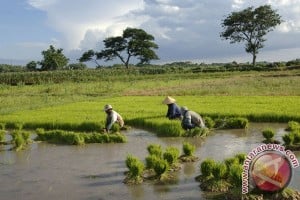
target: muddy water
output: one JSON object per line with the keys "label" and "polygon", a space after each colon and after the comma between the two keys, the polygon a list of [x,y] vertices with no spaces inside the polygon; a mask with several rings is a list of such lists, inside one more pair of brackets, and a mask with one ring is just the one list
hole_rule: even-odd
{"label": "muddy water", "polygon": [[[133,200],[145,199],[149,200],[158,199],[205,199],[205,194],[200,190],[199,185],[194,179],[199,173],[199,165],[202,160],[208,157],[220,160],[231,156],[239,152],[247,153],[261,143],[263,139],[261,132],[264,128],[272,127],[277,133],[276,137],[280,140],[284,132],[285,124],[252,124],[248,130],[222,130],[214,131],[211,136],[205,139],[197,138],[158,138],[154,135],[146,131],[134,129],[125,133],[129,141],[124,144],[91,144],[83,146],[73,146],[57,145],[41,143],[34,143],[27,149],[19,152],[9,151],[0,151],[0,199],[41,199],[46,200],[59,199],[107,199],[112,200],[116,199]],[[125,158],[129,153],[143,160],[148,155],[146,148],[149,144],[160,144],[164,147],[169,146],[174,146],[181,150],[183,141],[187,141],[197,146],[195,155],[200,158],[199,162],[182,165],[182,169],[175,175],[176,179],[173,184],[166,185],[151,183],[146,183],[136,186],[128,186],[122,183],[125,177],[124,173],[127,169],[125,165]],[[300,171],[298,167],[294,172],[294,176],[290,185],[293,188],[300,190]],[[296,156],[300,159],[300,153]]]}

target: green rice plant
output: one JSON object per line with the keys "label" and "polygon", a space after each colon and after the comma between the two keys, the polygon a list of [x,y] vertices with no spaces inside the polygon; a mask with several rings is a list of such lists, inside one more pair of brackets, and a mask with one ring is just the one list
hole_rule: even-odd
{"label": "green rice plant", "polygon": [[178,159],[179,155],[179,150],[177,148],[173,147],[168,147],[164,153],[163,154],[163,159],[167,161],[169,163],[170,167],[171,165],[176,163]]}
{"label": "green rice plant", "polygon": [[128,183],[132,183],[136,184],[141,182],[143,181],[142,176],[143,172],[145,167],[143,162],[142,162],[137,158],[131,155],[127,155],[125,162],[126,165],[129,170],[127,177],[125,182]]}
{"label": "green rice plant", "polygon": [[214,127],[215,125],[214,119],[213,121],[212,118],[211,118],[207,116],[206,116],[202,119],[204,119],[205,125],[206,127],[210,129]]}
{"label": "green rice plant", "polygon": [[81,145],[85,144],[84,137],[82,134],[76,133],[74,135],[74,144],[77,145]]}
{"label": "green rice plant", "polygon": [[6,131],[5,130],[0,130],[0,144],[2,141],[3,143],[5,139]]}
{"label": "green rice plant", "polygon": [[0,130],[5,130],[6,124],[4,123],[0,123]]}
{"label": "green rice plant", "polygon": [[162,147],[159,145],[155,144],[151,144],[147,146],[148,153],[151,155],[154,155],[158,157],[158,158],[162,158],[163,150],[162,152]]}
{"label": "green rice plant", "polygon": [[239,159],[236,157],[231,157],[233,158],[228,158],[224,160],[225,165],[226,163],[227,169],[230,169],[231,166],[235,164],[239,164]]}
{"label": "green rice plant", "polygon": [[286,130],[289,131],[295,131],[300,130],[300,124],[298,122],[294,121],[289,121],[288,124],[288,126]]}
{"label": "green rice plant", "polygon": [[193,154],[195,151],[196,147],[193,145],[187,142],[184,142],[183,145],[183,149],[182,147],[184,155],[187,156],[193,156]]}
{"label": "green rice plant", "polygon": [[242,183],[242,179],[243,167],[242,165],[235,163],[229,168],[229,174],[228,178],[231,184],[236,187],[241,187]]}
{"label": "green rice plant", "polygon": [[109,141],[112,143],[123,143],[127,142],[126,136],[122,134],[118,133],[114,134],[109,134]]}
{"label": "green rice plant", "polygon": [[225,164],[221,162],[217,162],[219,163],[215,163],[212,169],[212,174],[214,178],[214,179],[219,180],[224,179],[227,173],[227,168],[226,164]]}
{"label": "green rice plant", "polygon": [[22,129],[21,133],[24,140],[24,142],[28,144],[31,140],[30,138],[31,134],[31,132],[23,130]]}
{"label": "green rice plant", "polygon": [[11,133],[12,138],[12,142],[14,145],[14,150],[15,148],[17,152],[18,151],[21,150],[24,146],[26,141],[24,139],[22,133],[18,130],[16,130]]}
{"label": "green rice plant", "polygon": [[244,161],[246,160],[246,156],[248,156],[244,153],[240,153],[238,154],[237,154],[233,157],[236,158],[237,158],[239,163],[239,164],[243,165]]}
{"label": "green rice plant", "polygon": [[126,165],[129,170],[133,165],[133,163],[138,161],[138,158],[134,157],[134,156],[130,154],[128,155],[127,156],[125,162]]}
{"label": "green rice plant", "polygon": [[247,128],[249,126],[249,122],[248,119],[240,117],[233,117],[235,118],[230,118],[226,120],[225,128],[234,129],[238,129]]}
{"label": "green rice plant", "polygon": [[200,170],[202,175],[207,178],[212,176],[213,169],[216,164],[214,160],[209,158],[205,159],[200,165]]}
{"label": "green rice plant", "polygon": [[269,141],[273,138],[275,134],[273,129],[269,128],[264,130],[263,130],[262,134],[267,141]]}
{"label": "green rice plant", "polygon": [[160,177],[168,171],[169,167],[169,165],[167,161],[163,159],[158,159],[154,164],[154,170],[157,176]]}
{"label": "green rice plant", "polygon": [[300,142],[300,130],[296,131],[295,130],[292,134],[294,135],[294,139],[293,144],[299,144]]}
{"label": "green rice plant", "polygon": [[294,142],[294,135],[290,133],[288,133],[284,135],[283,134],[282,138],[284,142],[284,144],[288,146],[288,145],[292,145]]}
{"label": "green rice plant", "polygon": [[155,155],[148,155],[145,159],[146,164],[146,168],[149,169],[154,169],[155,163],[159,161],[158,160],[162,159],[160,158]]}
{"label": "green rice plant", "polygon": [[119,125],[115,123],[116,124],[113,124],[110,131],[111,133],[115,133],[120,132],[120,126]]}
{"label": "green rice plant", "polygon": [[22,130],[23,126],[23,123],[16,121],[18,122],[7,122],[6,124],[6,128],[11,129]]}
{"label": "green rice plant", "polygon": [[145,168],[144,163],[143,164],[140,160],[136,160],[138,161],[132,163],[130,168],[129,169],[129,174],[130,178],[138,179],[142,177],[142,172],[143,174],[144,168]]}

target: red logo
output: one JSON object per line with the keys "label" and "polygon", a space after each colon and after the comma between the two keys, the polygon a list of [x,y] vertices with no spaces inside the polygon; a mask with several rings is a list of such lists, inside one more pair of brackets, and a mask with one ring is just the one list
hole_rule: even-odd
{"label": "red logo", "polygon": [[250,176],[257,187],[261,190],[269,192],[275,192],[284,188],[288,185],[291,179],[292,175],[292,170],[291,165],[288,159],[284,155],[274,151],[267,151],[262,154],[256,158],[252,163],[250,170]]}

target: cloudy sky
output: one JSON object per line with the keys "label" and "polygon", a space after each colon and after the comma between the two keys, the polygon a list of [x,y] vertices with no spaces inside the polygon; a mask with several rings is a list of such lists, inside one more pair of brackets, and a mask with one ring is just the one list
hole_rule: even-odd
{"label": "cloudy sky", "polygon": [[48,49],[50,45],[64,49],[63,53],[69,58],[71,63],[76,62],[83,52],[89,49],[101,50],[103,46],[102,40],[107,37],[121,35],[122,31],[127,27],[141,28],[155,37],[155,41],[159,46],[157,53],[160,58],[160,63],[180,61],[207,62],[229,62],[233,61],[244,62],[251,62],[252,56],[244,51],[244,44],[231,44],[227,41],[220,38],[221,26],[222,19],[232,12],[241,10],[250,6],[256,7],[265,4],[269,4],[281,15],[284,22],[273,31],[268,34],[266,38],[265,47],[260,51],[257,61],[285,61],[300,58],[300,0],[169,0],[1,0],[0,15],[0,63],[7,63],[11,64],[26,63],[32,60],[42,60],[41,51]]}

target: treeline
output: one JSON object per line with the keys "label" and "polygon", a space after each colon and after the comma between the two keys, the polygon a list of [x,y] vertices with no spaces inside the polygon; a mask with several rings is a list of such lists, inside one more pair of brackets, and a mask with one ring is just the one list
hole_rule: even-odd
{"label": "treeline", "polygon": [[300,59],[287,62],[277,62],[271,63],[263,62],[259,63],[254,67],[250,64],[244,63],[240,64],[235,62],[229,63],[212,63],[212,64],[184,62],[177,62],[161,65],[133,65],[128,68],[130,69],[125,68],[121,65],[115,65],[107,67],[90,68],[82,67],[64,68],[63,70],[41,71],[28,71],[25,67],[9,65],[0,65],[0,84],[15,85],[30,85],[48,83],[60,83],[68,81],[73,82],[84,82],[91,81],[120,79],[122,76],[122,80],[125,78],[136,78],[136,75],[174,74],[179,73],[196,73],[219,72],[249,71],[278,71],[285,70],[300,69]]}

